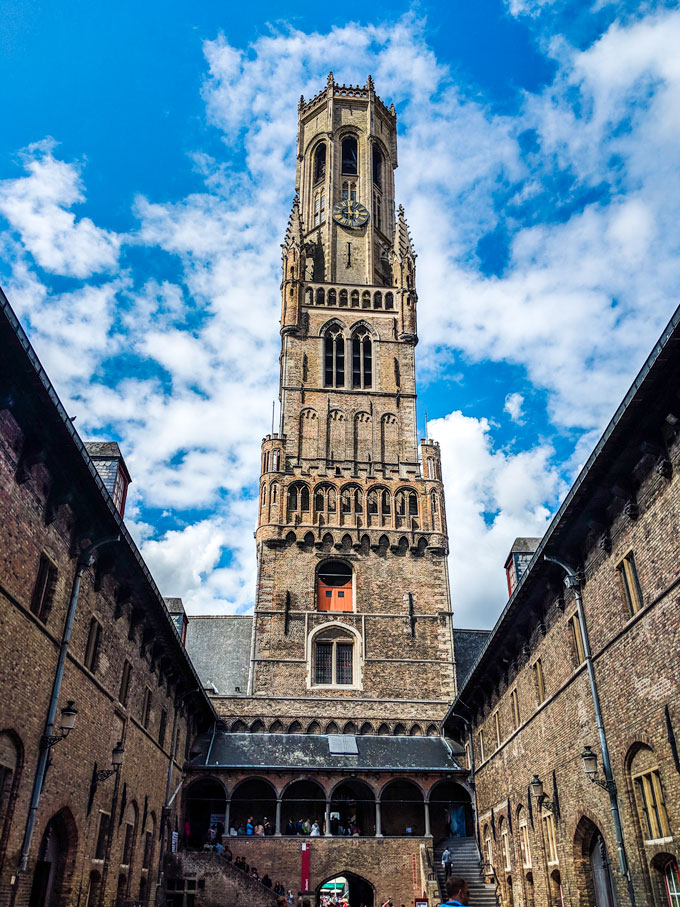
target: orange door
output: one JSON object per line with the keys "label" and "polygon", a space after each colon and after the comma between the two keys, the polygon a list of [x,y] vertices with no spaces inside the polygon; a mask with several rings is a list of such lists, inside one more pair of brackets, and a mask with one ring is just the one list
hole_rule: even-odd
{"label": "orange door", "polygon": [[351,581],[343,586],[331,586],[326,584],[319,578],[317,589],[318,611],[353,611],[352,598],[352,586]]}

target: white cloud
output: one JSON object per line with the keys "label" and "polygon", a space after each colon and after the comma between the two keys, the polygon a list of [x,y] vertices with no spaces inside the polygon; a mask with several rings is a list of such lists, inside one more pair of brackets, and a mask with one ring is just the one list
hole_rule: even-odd
{"label": "white cloud", "polygon": [[[253,487],[257,482],[260,437],[267,432],[277,380],[280,245],[294,188],[296,100],[317,93],[331,68],[339,81],[362,83],[371,71],[381,96],[399,107],[398,199],[405,204],[418,252],[420,353],[430,375],[449,377],[464,361],[512,364],[535,392],[544,392],[555,429],[585,431],[572,463],[582,460],[674,306],[680,284],[678,142],[680,13],[670,11],[614,25],[594,45],[581,51],[556,38],[550,46],[558,71],[553,84],[526,99],[516,116],[499,115],[478,96],[471,100],[426,43],[423,26],[414,15],[386,25],[348,25],[323,34],[288,29],[266,35],[247,48],[233,47],[223,35],[204,44],[208,71],[203,88],[208,119],[225,134],[224,161],[216,161],[197,148],[192,163],[204,179],[204,190],[171,203],[140,197],[134,203],[139,230],[122,238],[71,211],[86,197],[78,166],[56,159],[53,144],[32,145],[23,160],[28,175],[0,184],[0,209],[11,228],[0,238],[2,257],[11,264],[10,297],[31,330],[41,356],[80,427],[101,436],[118,431],[135,481],[130,503],[143,550],[166,595],[182,594],[192,610],[244,608],[254,597]],[[459,623],[491,622],[505,600],[503,561],[515,535],[541,534],[562,487],[550,445],[508,451],[494,447],[495,423],[453,413],[430,423],[443,448],[452,554],[453,595]],[[33,262],[48,272],[86,279],[116,267],[127,242],[175,256],[182,272],[172,281],[149,281],[131,268],[115,278],[91,280],[69,293],[57,293],[38,279]],[[478,242],[501,223],[509,237],[507,261],[499,275],[482,273],[476,252]],[[522,394],[508,391],[503,409],[517,422],[531,418]],[[173,529],[153,529],[154,511],[174,512]],[[516,15],[548,4],[513,0]],[[526,154],[518,137],[531,131],[537,150]]]}
{"label": "white cloud", "polygon": [[491,426],[487,419],[477,419],[453,412],[428,424],[431,436],[440,442],[451,555],[450,560],[454,622],[460,627],[491,627],[507,599],[507,588],[503,566],[514,538],[520,536],[542,536],[559,493],[564,491],[558,471],[551,463],[552,449],[543,444],[515,454],[494,448]]}
{"label": "white cloud", "polygon": [[519,392],[514,392],[506,395],[504,406],[504,411],[508,413],[513,421],[522,424],[524,420],[522,419],[523,413],[524,398]]}
{"label": "white cloud", "polygon": [[53,155],[55,143],[48,139],[30,146],[21,156],[28,176],[0,183],[0,211],[19,234],[25,248],[40,266],[51,273],[81,278],[86,278],[96,273],[111,270],[117,263],[121,239],[116,234],[98,227],[87,217],[78,219],[70,209],[85,199],[78,166],[56,159]]}

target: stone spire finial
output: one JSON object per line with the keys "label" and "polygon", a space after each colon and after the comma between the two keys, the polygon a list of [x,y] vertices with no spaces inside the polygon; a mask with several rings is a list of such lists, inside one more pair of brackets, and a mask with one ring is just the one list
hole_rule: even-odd
{"label": "stone spire finial", "polygon": [[283,244],[283,248],[287,248],[294,244],[301,244],[303,241],[303,227],[299,196],[297,193],[294,197]]}
{"label": "stone spire finial", "polygon": [[327,82],[328,87],[333,87],[335,84],[333,71],[329,71]]}
{"label": "stone spire finial", "polygon": [[411,238],[409,228],[405,216],[403,205],[399,204],[397,211],[397,221],[394,239],[394,252],[397,259],[402,259],[409,255],[415,261],[416,255]]}
{"label": "stone spire finial", "polygon": [[374,89],[374,83],[371,75],[369,73],[367,80],[366,86],[369,90],[373,91]]}
{"label": "stone spire finial", "polygon": [[300,97],[298,105],[298,109],[300,109],[304,107],[305,103],[304,95],[301,94]]}
{"label": "stone spire finial", "polygon": [[390,113],[394,116],[396,116],[396,109],[393,102],[392,102],[389,109]]}

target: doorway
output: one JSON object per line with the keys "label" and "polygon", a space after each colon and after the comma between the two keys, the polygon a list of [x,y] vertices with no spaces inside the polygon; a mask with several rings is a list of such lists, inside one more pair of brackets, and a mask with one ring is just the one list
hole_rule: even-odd
{"label": "doorway", "polygon": [[316,907],[336,907],[336,905],[351,905],[351,907],[374,907],[374,889],[370,882],[350,871],[342,871],[319,885],[316,891]]}

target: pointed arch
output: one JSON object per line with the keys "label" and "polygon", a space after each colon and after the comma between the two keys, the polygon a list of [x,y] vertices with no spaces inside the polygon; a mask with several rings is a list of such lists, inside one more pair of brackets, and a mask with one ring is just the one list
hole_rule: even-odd
{"label": "pointed arch", "polygon": [[287,734],[299,734],[303,732],[301,723],[295,719],[289,726],[287,730]]}
{"label": "pointed arch", "polygon": [[352,721],[347,721],[343,728],[343,734],[357,735],[357,729],[355,723]]}
{"label": "pointed arch", "polygon": [[389,725],[386,723],[381,723],[378,729],[377,734],[382,736],[383,735],[389,735],[391,734]]}
{"label": "pointed arch", "polygon": [[433,724],[429,724],[427,728],[426,735],[429,736],[439,736],[439,732],[437,726]]}
{"label": "pointed arch", "polygon": [[309,734],[321,734],[321,727],[318,721],[314,720],[308,725],[306,733]]}
{"label": "pointed arch", "polygon": [[409,736],[419,736],[417,737],[423,736],[423,732],[422,727],[418,724],[414,724],[411,728],[409,732]]}
{"label": "pointed arch", "polygon": [[370,462],[373,458],[372,454],[373,448],[373,440],[372,436],[373,424],[372,417],[368,412],[360,411],[355,414],[354,421],[354,460],[357,462]]}
{"label": "pointed arch", "polygon": [[283,733],[283,726],[282,721],[276,720],[269,726],[269,733]]}
{"label": "pointed arch", "polygon": [[397,723],[394,728],[393,733],[394,736],[406,736],[407,734],[405,725],[401,723]]}
{"label": "pointed arch", "polygon": [[373,725],[369,722],[364,722],[361,726],[359,730],[359,735],[370,735],[374,733]]}
{"label": "pointed arch", "polygon": [[230,730],[231,733],[243,733],[247,732],[248,728],[244,721],[239,719],[232,723]]}
{"label": "pointed arch", "polygon": [[262,720],[256,719],[250,726],[250,733],[258,733],[260,734],[265,732],[265,726]]}
{"label": "pointed arch", "polygon": [[327,429],[327,459],[331,462],[348,459],[347,452],[346,423],[344,414],[341,410],[335,409],[328,412]]}
{"label": "pointed arch", "polygon": [[326,323],[320,331],[323,347],[323,382],[325,387],[345,387],[345,327],[339,319],[335,318]]}
{"label": "pointed arch", "polygon": [[318,455],[318,441],[319,423],[316,411],[312,408],[305,408],[300,412],[299,433],[299,459],[315,459]]}
{"label": "pointed arch", "polygon": [[337,724],[333,721],[327,724],[325,732],[327,734],[338,734],[338,728]]}
{"label": "pointed arch", "polygon": [[399,462],[400,458],[398,427],[398,422],[396,416],[392,413],[385,413],[381,418],[380,428],[381,434],[380,440],[381,446],[381,458],[382,462],[395,464]]}

